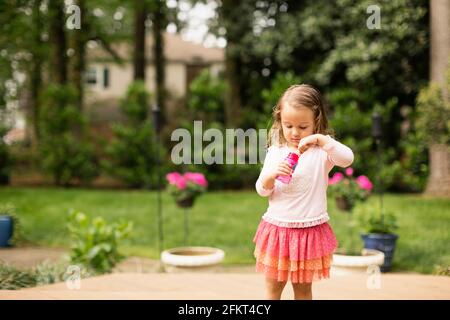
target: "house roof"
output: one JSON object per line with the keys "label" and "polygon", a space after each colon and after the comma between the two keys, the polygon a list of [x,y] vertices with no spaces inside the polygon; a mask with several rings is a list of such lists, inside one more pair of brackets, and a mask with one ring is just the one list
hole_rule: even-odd
{"label": "house roof", "polygon": [[[208,48],[203,46],[203,45],[183,40],[179,34],[173,34],[165,32],[163,36],[164,40],[164,54],[167,62],[201,63],[224,62],[224,50],[220,48]],[[87,58],[89,61],[104,60],[111,60],[112,58],[110,54],[100,46],[87,49]],[[132,42],[121,42],[111,46],[118,54],[123,59],[126,61],[132,60]],[[153,38],[151,35],[147,35],[146,40],[146,54],[149,62],[153,60],[153,52],[152,48],[153,44]]]}

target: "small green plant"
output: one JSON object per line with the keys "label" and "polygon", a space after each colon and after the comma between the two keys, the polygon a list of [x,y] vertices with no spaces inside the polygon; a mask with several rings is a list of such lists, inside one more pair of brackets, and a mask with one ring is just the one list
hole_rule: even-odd
{"label": "small green plant", "polygon": [[359,225],[362,230],[367,233],[390,234],[394,233],[398,229],[397,218],[395,214],[391,211],[387,211],[381,213],[375,212],[378,211],[366,206],[357,208],[355,213]]}
{"label": "small green plant", "polygon": [[100,274],[110,272],[116,264],[125,257],[119,253],[118,248],[119,242],[129,237],[132,230],[132,222],[124,222],[109,224],[102,218],[98,217],[93,219],[91,224],[88,218],[84,213],[76,211],[71,211],[69,215],[68,229],[73,240],[71,248],[70,261],[73,264],[80,264],[85,267],[91,272]]}

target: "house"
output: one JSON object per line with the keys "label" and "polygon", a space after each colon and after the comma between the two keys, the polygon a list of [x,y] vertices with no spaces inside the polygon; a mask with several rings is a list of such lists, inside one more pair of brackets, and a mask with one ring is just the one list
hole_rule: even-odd
{"label": "house", "polygon": [[[119,101],[126,93],[128,86],[133,80],[133,42],[125,42],[112,47],[125,62],[121,65],[115,62],[109,53],[99,46],[87,49],[87,68],[85,76],[85,98],[86,110],[94,123],[104,123],[120,118]],[[165,33],[163,37],[164,41],[165,71],[165,87],[167,91],[166,111],[168,115],[172,114],[176,109],[184,106],[184,99],[187,94],[189,85],[202,69],[209,68],[213,74],[217,74],[224,69],[224,50],[219,48],[207,48],[202,45],[183,40],[180,34]],[[155,68],[153,64],[153,39],[150,35],[146,37],[146,54],[147,58],[146,77],[146,86],[151,94],[155,92]]]}

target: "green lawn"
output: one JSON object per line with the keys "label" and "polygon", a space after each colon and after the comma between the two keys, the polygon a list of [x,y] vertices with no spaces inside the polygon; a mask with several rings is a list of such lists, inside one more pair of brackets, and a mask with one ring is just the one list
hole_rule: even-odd
{"label": "green lawn", "polygon": [[[123,218],[134,222],[133,236],[122,245],[123,253],[155,258],[159,256],[157,244],[158,235],[157,230],[156,193],[143,191],[120,191],[77,189],[37,188],[0,188],[0,203],[11,203],[17,207],[17,213],[21,218],[22,228],[25,239],[35,245],[69,247],[69,240],[65,225],[68,211],[73,208],[84,212],[90,216],[101,216],[110,221],[116,221]],[[427,199],[417,195],[407,195],[387,194],[384,199],[385,207],[398,212],[400,228],[398,232],[400,236],[395,255],[393,271],[412,271],[426,273],[433,273],[437,267],[446,268],[450,265],[450,199]],[[252,254],[253,250],[252,240],[261,216],[267,205],[267,198],[262,198],[252,191],[240,192],[209,192],[198,199],[190,214],[191,245],[216,246],[226,251],[226,264],[250,264],[254,262]],[[175,206],[173,199],[167,194],[163,193],[163,205],[165,248],[183,245],[183,211]],[[358,232],[349,232],[350,216],[338,210],[330,198],[328,205],[331,218],[330,222],[341,244],[360,243]],[[377,205],[379,200],[374,196],[368,200],[370,204]]]}

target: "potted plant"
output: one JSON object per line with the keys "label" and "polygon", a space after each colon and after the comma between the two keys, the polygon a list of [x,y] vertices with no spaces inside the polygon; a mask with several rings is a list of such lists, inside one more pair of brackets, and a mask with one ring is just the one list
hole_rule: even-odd
{"label": "potted plant", "polygon": [[19,220],[15,212],[15,208],[11,205],[8,204],[0,207],[0,247],[9,247],[13,245],[18,238]]}
{"label": "potted plant", "polygon": [[365,233],[360,235],[364,243],[364,248],[369,249],[375,249],[381,251],[385,254],[385,260],[381,268],[381,272],[386,272],[391,270],[396,244],[399,235],[394,232],[398,228],[396,215],[392,211],[377,213],[371,208],[362,208],[357,212],[362,229]]}
{"label": "potted plant", "polygon": [[189,208],[193,206],[196,198],[201,194],[205,192],[208,184],[206,179],[204,175],[200,173],[188,172],[181,174],[177,172],[171,172],[166,175],[166,178],[169,183],[167,189],[170,194],[174,197],[176,202],[179,207],[184,208]]}
{"label": "potted plant", "polygon": [[344,211],[351,211],[355,205],[357,201],[365,201],[370,194],[373,187],[373,185],[369,178],[363,175],[361,175],[356,178],[353,175],[353,171],[354,172],[352,168],[347,168],[345,171],[345,175],[341,172],[337,172],[330,178],[328,183],[330,187],[331,193],[334,197],[338,208]]}
{"label": "potted plant", "polygon": [[161,254],[161,259],[167,272],[174,272],[185,271],[189,272],[196,271],[200,271],[214,266],[221,262],[224,258],[224,251],[216,248],[201,246],[187,246],[188,238],[188,209],[193,206],[197,197],[206,191],[208,183],[204,175],[200,173],[192,172],[187,172],[183,174],[176,172],[171,172],[165,176],[169,184],[168,185],[168,191],[175,199],[177,206],[185,210],[185,228],[184,237],[186,246],[164,250]]}

